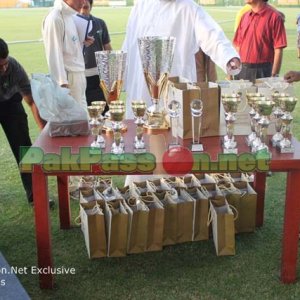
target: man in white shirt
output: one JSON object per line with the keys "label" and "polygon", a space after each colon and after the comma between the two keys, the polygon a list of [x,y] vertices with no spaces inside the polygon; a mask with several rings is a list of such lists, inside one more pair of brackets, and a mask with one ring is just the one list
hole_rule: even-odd
{"label": "man in white shirt", "polygon": [[222,29],[198,4],[191,0],[138,0],[131,12],[127,26],[126,35],[123,46],[123,50],[127,52],[127,66],[126,85],[125,87],[127,95],[126,108],[126,118],[133,118],[133,114],[131,108],[131,100],[140,99],[146,100],[148,105],[150,105],[150,98],[143,75],[142,67],[139,55],[138,44],[137,39],[144,36],[172,36],[176,38],[175,54],[170,76],[182,76],[191,81],[197,81],[195,58],[195,53],[201,48],[225,73],[229,73],[240,67],[239,55],[233,47],[231,43],[226,37]]}
{"label": "man in white shirt", "polygon": [[87,108],[85,92],[86,88],[85,68],[85,64],[83,55],[82,46],[79,40],[78,33],[73,18],[73,16],[78,13],[86,0],[55,0],[54,7],[46,17],[43,24],[42,32],[48,66],[51,75],[59,85],[70,89],[70,94],[82,107]]}

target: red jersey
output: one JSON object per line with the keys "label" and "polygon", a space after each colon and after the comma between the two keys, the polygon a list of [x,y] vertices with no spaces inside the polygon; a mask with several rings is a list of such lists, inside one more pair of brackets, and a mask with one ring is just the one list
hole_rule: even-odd
{"label": "red jersey", "polygon": [[244,14],[237,30],[235,34],[233,42],[235,46],[239,47],[239,54],[243,63],[264,63],[268,62],[273,63],[274,57],[274,49],[281,48],[285,48],[287,45],[287,41],[283,18],[277,10],[266,4],[265,7],[255,14],[252,10]]}

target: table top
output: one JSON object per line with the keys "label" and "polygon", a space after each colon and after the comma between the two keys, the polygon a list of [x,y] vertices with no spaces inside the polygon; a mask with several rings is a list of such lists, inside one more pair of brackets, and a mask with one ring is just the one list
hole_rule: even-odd
{"label": "table top", "polygon": [[[65,147],[69,148],[69,152],[77,155],[82,147],[89,147],[95,137],[90,135],[86,136],[66,137],[50,137],[48,131],[48,126],[46,126],[35,141],[31,149],[37,149],[44,154],[52,154],[61,155],[61,149]],[[285,171],[289,170],[300,169],[300,143],[294,138],[292,138],[292,143],[294,147],[294,153],[280,153],[279,150],[269,145],[269,147],[272,157],[269,166],[271,171]],[[172,138],[169,130],[155,130],[149,131],[145,130],[144,139],[146,148],[148,152],[153,152],[158,147],[162,148],[166,150]],[[200,152],[193,152],[194,156],[194,161],[202,155],[209,155],[211,161],[220,161],[219,155],[222,154],[221,136],[215,136],[213,137],[204,137],[200,139],[204,149],[203,153],[199,156]],[[134,148],[133,144],[136,126],[132,120],[126,120],[127,130],[123,135],[126,153],[134,153]],[[24,172],[32,172],[32,169],[28,165],[29,160],[32,164],[39,165],[44,165],[52,162],[48,160],[35,160],[33,153],[27,153],[23,158],[21,164],[21,170]],[[249,148],[246,144],[245,137],[237,135],[235,138],[237,142],[238,156],[249,154],[253,157]],[[103,135],[106,141],[106,148],[102,150],[102,153],[110,153],[111,145],[113,141],[113,133],[107,133]],[[179,143],[185,147],[190,148],[192,142],[191,139],[185,140],[179,139]],[[97,162],[92,162],[94,172],[98,172],[102,169]],[[153,136],[160,136],[159,145],[153,145]],[[156,154],[156,165],[162,164],[162,156]],[[48,168],[47,173],[57,173],[53,168]],[[112,172],[118,174],[123,172]],[[238,131],[238,127],[234,130]],[[201,171],[196,168],[196,171]]]}

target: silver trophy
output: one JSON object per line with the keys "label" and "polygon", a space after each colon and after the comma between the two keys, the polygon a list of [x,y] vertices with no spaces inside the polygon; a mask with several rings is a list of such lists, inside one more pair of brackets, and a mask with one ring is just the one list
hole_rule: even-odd
{"label": "silver trophy", "polygon": [[[106,101],[109,106],[115,101],[119,99],[123,83],[123,80],[126,63],[127,54],[122,51],[118,51],[109,50],[105,51],[99,51],[95,52],[95,55],[100,82],[100,87],[102,88],[104,96]],[[112,131],[111,124],[110,122],[106,122],[104,129],[108,131]]]}
{"label": "silver trophy", "polygon": [[203,150],[203,146],[200,142],[201,125],[203,109],[203,102],[199,99],[193,99],[190,104],[192,119],[192,135],[193,137],[192,146],[191,150],[197,152],[202,152]]}
{"label": "silver trophy", "polygon": [[159,102],[161,97],[164,97],[166,90],[168,80],[168,76],[170,72],[174,56],[175,42],[176,38],[172,37],[147,36],[138,39],[138,43],[144,76],[153,103],[154,104],[147,109],[147,120],[144,126],[150,129],[167,129],[168,125],[165,119],[166,112],[160,107]]}
{"label": "silver trophy", "polygon": [[174,141],[171,142],[171,144],[169,144],[169,148],[175,147],[179,146],[178,137],[178,124],[179,114],[181,107],[180,103],[178,101],[174,100],[173,100],[169,102],[168,107],[168,112],[170,119],[171,123],[171,127],[172,137],[174,137]]}

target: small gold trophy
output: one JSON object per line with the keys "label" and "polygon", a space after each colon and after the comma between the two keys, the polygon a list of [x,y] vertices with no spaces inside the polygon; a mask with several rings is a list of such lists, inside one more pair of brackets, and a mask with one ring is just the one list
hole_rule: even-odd
{"label": "small gold trophy", "polygon": [[125,109],[120,107],[114,107],[110,109],[110,114],[112,123],[112,127],[114,134],[114,142],[112,145],[111,153],[116,154],[120,154],[124,153],[124,144],[121,143],[122,137],[121,131],[122,125],[121,125],[124,118],[125,113]]}
{"label": "small gold trophy", "polygon": [[106,104],[106,102],[102,101],[92,101],[91,104],[93,106],[99,107],[100,108],[100,112],[98,117],[97,120],[99,124],[99,129],[97,139],[97,141],[96,141],[100,148],[105,148],[105,140],[103,136],[102,135],[102,130],[104,123],[104,118],[102,115],[103,111],[104,111]]}
{"label": "small gold trophy", "polygon": [[238,109],[238,107],[241,102],[240,94],[233,94],[231,95],[222,95],[221,100],[222,98],[222,102],[224,109],[225,113],[226,131],[226,135],[224,136],[223,143],[223,153],[237,153],[237,143],[235,142],[234,135],[234,123],[236,119],[235,115]]}
{"label": "small gold trophy", "polygon": [[87,106],[90,119],[89,124],[90,124],[91,132],[94,137],[94,140],[91,145],[92,148],[101,148],[101,146],[97,141],[100,130],[102,130],[102,126],[98,119],[100,117],[101,113],[101,107],[99,106],[94,105],[92,106]]}
{"label": "small gold trophy", "polygon": [[134,153],[141,153],[146,152],[145,144],[143,138],[143,130],[144,132],[143,126],[145,122],[144,121],[144,117],[147,107],[145,102],[143,101],[132,101],[131,104],[134,115],[136,119],[135,122],[136,126],[136,134],[134,142]]}
{"label": "small gold trophy", "polygon": [[280,106],[283,112],[283,116],[281,117],[283,124],[283,129],[282,127],[283,134],[283,138],[279,143],[279,148],[281,153],[292,153],[294,152],[294,148],[289,137],[291,130],[291,125],[290,125],[293,119],[292,115],[291,114],[294,110],[297,103],[298,99],[294,97],[283,97],[279,99],[280,103]]}

